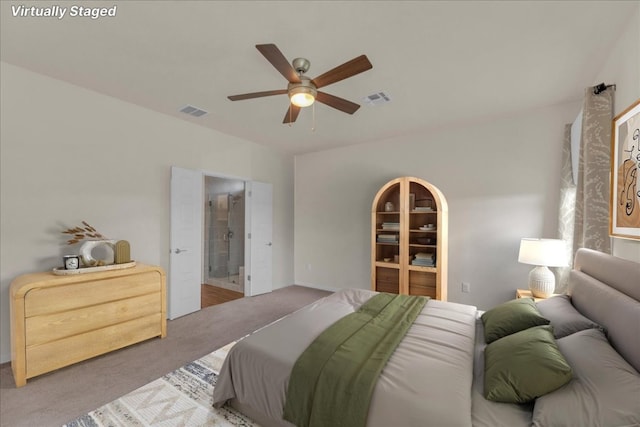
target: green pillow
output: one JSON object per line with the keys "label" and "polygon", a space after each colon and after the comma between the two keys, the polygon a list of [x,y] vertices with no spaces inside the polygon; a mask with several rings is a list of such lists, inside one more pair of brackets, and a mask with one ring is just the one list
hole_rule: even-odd
{"label": "green pillow", "polygon": [[481,316],[483,323],[485,340],[487,344],[503,337],[534,326],[547,325],[551,322],[540,314],[533,299],[531,298],[519,298],[504,303],[486,312]]}
{"label": "green pillow", "polygon": [[515,333],[489,344],[485,349],[485,362],[484,395],[486,399],[499,402],[514,403],[526,403],[555,390],[572,380],[572,370],[559,350],[550,325],[534,327]]}

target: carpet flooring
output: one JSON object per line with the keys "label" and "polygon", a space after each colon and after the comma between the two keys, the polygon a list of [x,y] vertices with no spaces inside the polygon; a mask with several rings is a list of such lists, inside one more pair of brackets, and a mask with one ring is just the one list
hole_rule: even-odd
{"label": "carpet flooring", "polygon": [[273,321],[329,294],[329,292],[300,286],[288,286],[260,296],[247,297],[226,303],[209,307],[191,314],[168,322],[166,338],[150,340],[28,380],[26,386],[16,389],[9,363],[0,366],[0,427],[38,427],[60,426],[124,395],[222,347]]}
{"label": "carpet flooring", "polygon": [[261,427],[248,417],[228,406],[216,409],[211,405],[213,392],[218,376],[227,353],[235,343],[234,342],[178,369],[64,425],[63,427],[130,427],[134,426],[165,427]]}

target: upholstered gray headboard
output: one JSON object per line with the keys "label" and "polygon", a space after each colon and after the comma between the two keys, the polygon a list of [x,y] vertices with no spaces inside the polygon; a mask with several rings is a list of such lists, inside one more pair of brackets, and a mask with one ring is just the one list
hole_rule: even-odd
{"label": "upholstered gray headboard", "polygon": [[630,261],[589,249],[579,249],[575,257],[574,268],[571,272],[569,282],[568,293],[574,306],[585,316],[606,328],[607,336],[612,345],[636,370],[640,371],[640,263]]}

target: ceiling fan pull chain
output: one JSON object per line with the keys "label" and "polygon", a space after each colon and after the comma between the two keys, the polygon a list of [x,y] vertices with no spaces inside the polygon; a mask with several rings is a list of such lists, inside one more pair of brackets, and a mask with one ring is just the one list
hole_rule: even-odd
{"label": "ceiling fan pull chain", "polygon": [[311,130],[314,131],[315,131],[315,104],[316,103],[312,104],[312,125]]}

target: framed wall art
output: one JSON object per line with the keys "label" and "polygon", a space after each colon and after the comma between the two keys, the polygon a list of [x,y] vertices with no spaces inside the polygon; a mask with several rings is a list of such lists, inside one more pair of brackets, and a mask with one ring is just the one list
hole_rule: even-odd
{"label": "framed wall art", "polygon": [[612,120],[611,165],[611,183],[609,217],[610,236],[640,240],[640,107],[640,98]]}

